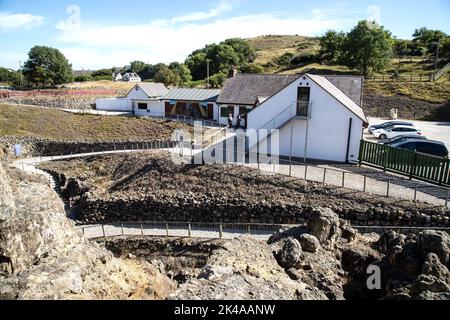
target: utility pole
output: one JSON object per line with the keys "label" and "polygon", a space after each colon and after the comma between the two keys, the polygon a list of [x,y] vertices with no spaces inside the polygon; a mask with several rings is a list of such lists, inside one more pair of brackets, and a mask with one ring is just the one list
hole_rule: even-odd
{"label": "utility pole", "polygon": [[19,61],[20,70],[21,84],[21,88],[23,88],[23,76],[22,63],[23,62]]}
{"label": "utility pole", "polygon": [[209,81],[210,77],[210,59],[208,59],[206,60],[207,64],[207,89],[211,88],[210,87],[210,79]]}
{"label": "utility pole", "polygon": [[437,46],[436,53],[435,63],[435,67],[434,74],[436,74],[438,66],[439,56],[440,42],[438,42],[440,41],[436,42]]}

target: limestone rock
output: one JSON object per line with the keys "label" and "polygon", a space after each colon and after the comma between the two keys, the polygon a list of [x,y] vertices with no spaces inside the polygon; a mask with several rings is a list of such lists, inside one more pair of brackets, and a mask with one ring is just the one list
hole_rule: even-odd
{"label": "limestone rock", "polygon": [[302,248],[305,252],[313,253],[317,253],[320,250],[321,246],[319,241],[315,236],[308,234],[302,234],[298,239],[300,244]]}

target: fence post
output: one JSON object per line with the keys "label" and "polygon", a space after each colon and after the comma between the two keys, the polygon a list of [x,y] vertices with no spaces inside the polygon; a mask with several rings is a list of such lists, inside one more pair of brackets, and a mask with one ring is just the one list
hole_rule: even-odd
{"label": "fence post", "polygon": [[449,206],[448,205],[448,203],[450,196],[450,189],[447,189],[447,194],[445,202],[445,207]]}
{"label": "fence post", "polygon": [[346,172],[344,171],[343,170],[342,183],[342,188],[345,188],[345,176]]}
{"label": "fence post", "polygon": [[289,175],[291,178],[292,174],[292,162],[289,162]]}
{"label": "fence post", "polygon": [[219,225],[219,238],[222,239],[223,237],[223,227],[221,222]]}
{"label": "fence post", "polygon": [[307,180],[307,176],[308,166],[309,165],[305,164],[305,171],[304,180],[306,181]]}
{"label": "fence post", "polygon": [[390,191],[390,187],[391,179],[388,179],[387,186],[387,197],[389,197]]}
{"label": "fence post", "polygon": [[103,238],[106,238],[106,235],[104,226],[102,223],[102,230]]}
{"label": "fence post", "polygon": [[418,187],[418,183],[415,183],[414,197],[414,201],[417,201],[417,195]]}
{"label": "fence post", "polygon": [[367,182],[367,175],[364,175],[364,183],[363,192],[366,192]]}
{"label": "fence post", "polygon": [[144,236],[144,230],[142,222],[140,225],[141,229],[141,235]]}
{"label": "fence post", "polygon": [[192,232],[191,225],[189,222],[188,227],[188,237],[191,238]]}
{"label": "fence post", "polygon": [[327,168],[324,168],[323,180],[323,184],[327,183],[326,182],[326,180]]}
{"label": "fence post", "polygon": [[169,226],[166,222],[165,226],[166,228],[166,236],[169,237]]}
{"label": "fence post", "polygon": [[121,232],[123,237],[125,235],[124,231],[124,227],[122,222],[121,225]]}

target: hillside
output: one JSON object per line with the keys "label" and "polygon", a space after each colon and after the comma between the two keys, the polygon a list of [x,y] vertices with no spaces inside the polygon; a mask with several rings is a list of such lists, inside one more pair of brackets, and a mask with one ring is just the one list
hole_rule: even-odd
{"label": "hillside", "polygon": [[155,119],[148,119],[128,117],[122,117],[73,114],[57,110],[20,106],[0,105],[0,136],[13,136],[22,137],[29,136],[44,139],[53,139],[67,141],[137,141],[164,140],[169,140],[174,130],[178,129],[191,130],[190,126],[170,121],[163,121]]}
{"label": "hillside", "polygon": [[[436,82],[417,81],[421,76],[423,81],[428,78],[434,70],[434,66],[433,61],[420,57],[407,57],[399,59],[398,58],[392,59],[390,66],[382,73],[374,74],[378,81],[366,81],[366,92],[375,95],[390,97],[401,96],[427,103],[440,104],[447,103],[450,99],[450,71]],[[256,52],[256,58],[255,63],[263,65],[266,71],[272,73],[289,74],[302,73],[306,72],[310,73],[329,74],[359,74],[358,70],[353,70],[341,65],[329,65],[313,62],[304,62],[296,65],[286,66],[279,65],[278,59],[288,52],[296,56],[306,56],[317,54],[320,49],[319,38],[287,35],[268,35],[250,39],[247,40]],[[405,81],[392,81],[389,76],[397,72],[406,80],[413,76],[417,82]],[[384,73],[385,75],[385,81],[381,81]],[[446,62],[441,62],[439,66],[443,66]]]}

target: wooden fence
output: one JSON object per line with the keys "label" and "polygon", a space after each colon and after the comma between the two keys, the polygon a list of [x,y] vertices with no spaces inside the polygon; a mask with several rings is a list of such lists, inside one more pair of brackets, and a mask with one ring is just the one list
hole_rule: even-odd
{"label": "wooden fence", "polygon": [[383,168],[385,171],[389,171],[406,175],[411,179],[417,179],[440,185],[450,186],[450,159],[431,156],[419,153],[370,142],[364,140],[361,142],[360,157],[359,155],[360,162],[377,167]]}

